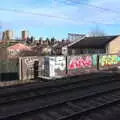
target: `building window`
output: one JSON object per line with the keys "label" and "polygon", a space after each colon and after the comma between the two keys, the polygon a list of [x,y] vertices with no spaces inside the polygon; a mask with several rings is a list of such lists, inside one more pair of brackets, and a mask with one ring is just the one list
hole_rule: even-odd
{"label": "building window", "polygon": [[97,53],[100,54],[106,53],[106,50],[104,49],[98,49]]}
{"label": "building window", "polygon": [[72,49],[72,53],[74,56],[75,52],[75,49]]}

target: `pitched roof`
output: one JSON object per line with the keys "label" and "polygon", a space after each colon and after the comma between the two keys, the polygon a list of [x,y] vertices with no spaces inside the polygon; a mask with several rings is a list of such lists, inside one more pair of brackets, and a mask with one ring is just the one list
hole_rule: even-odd
{"label": "pitched roof", "polygon": [[12,46],[8,47],[8,49],[21,50],[31,50],[31,48],[23,44],[19,43],[17,44],[16,44]]}
{"label": "pitched roof", "polygon": [[81,39],[77,41],[73,44],[71,44],[67,47],[74,48],[79,48],[77,47],[81,48],[79,47],[84,48],[89,48],[87,47],[94,48],[100,48],[104,46],[111,41],[117,37],[119,37],[117,35],[115,36],[107,36],[93,37],[84,37]]}

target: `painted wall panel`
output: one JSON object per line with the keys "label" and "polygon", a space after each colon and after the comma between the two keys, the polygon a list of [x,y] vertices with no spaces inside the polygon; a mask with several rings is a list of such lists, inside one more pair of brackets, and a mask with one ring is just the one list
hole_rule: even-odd
{"label": "painted wall panel", "polygon": [[39,75],[43,74],[44,72],[44,57],[40,56],[41,57],[37,56],[33,56],[29,57],[21,57],[19,60],[19,64],[20,62],[19,66],[20,64],[19,69],[20,73],[19,71],[20,75],[20,80],[33,79],[34,77],[34,63],[35,61],[39,61]]}
{"label": "painted wall panel", "polygon": [[100,70],[113,68],[119,66],[120,64],[120,55],[116,55],[118,54],[114,55],[99,55],[99,66]]}
{"label": "painted wall panel", "polygon": [[62,56],[58,56],[54,57],[49,57],[49,66],[50,64],[49,69],[50,73],[49,74],[50,77],[62,77],[66,75],[66,57]]}
{"label": "painted wall panel", "polygon": [[68,56],[67,59],[67,63],[68,75],[75,75],[78,74],[76,75],[80,74],[92,71],[96,71],[97,69],[97,55],[81,55],[79,56]]}

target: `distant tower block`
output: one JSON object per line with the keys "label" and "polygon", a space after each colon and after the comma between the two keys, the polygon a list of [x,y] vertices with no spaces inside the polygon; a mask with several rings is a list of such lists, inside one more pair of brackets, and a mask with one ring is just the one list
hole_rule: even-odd
{"label": "distant tower block", "polygon": [[5,32],[3,32],[2,35],[2,40],[5,40]]}
{"label": "distant tower block", "polygon": [[23,30],[22,33],[22,40],[26,40],[29,36],[29,32],[25,30]]}
{"label": "distant tower block", "polygon": [[12,40],[13,38],[13,31],[9,30],[7,30],[3,33],[4,35],[4,39],[7,40]]}

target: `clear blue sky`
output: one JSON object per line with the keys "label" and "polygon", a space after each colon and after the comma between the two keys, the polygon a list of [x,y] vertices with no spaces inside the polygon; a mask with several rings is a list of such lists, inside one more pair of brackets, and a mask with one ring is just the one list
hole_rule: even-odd
{"label": "clear blue sky", "polygon": [[[38,38],[38,36],[43,37],[50,37],[54,36],[58,39],[66,38],[67,37],[67,33],[78,33],[83,34],[81,33],[87,34],[91,29],[95,28],[96,25],[107,34],[120,34],[120,0],[2,0],[0,4],[0,15],[1,15],[0,19],[1,27],[1,31],[3,31],[6,29],[10,29],[14,31],[15,31],[15,36],[21,37],[20,36],[20,31],[24,29],[29,30],[30,34]],[[84,3],[91,5],[102,7],[107,9],[106,11],[102,9],[97,8],[86,5],[81,4],[81,2]],[[4,11],[3,8],[6,9],[16,9],[24,12],[22,12],[18,13],[7,10],[8,11]],[[30,12],[34,14],[27,13],[26,12]],[[111,11],[109,10],[108,9],[112,9]]]}

